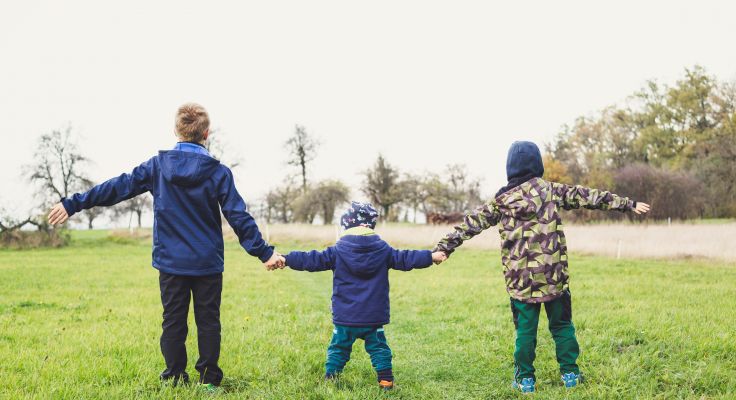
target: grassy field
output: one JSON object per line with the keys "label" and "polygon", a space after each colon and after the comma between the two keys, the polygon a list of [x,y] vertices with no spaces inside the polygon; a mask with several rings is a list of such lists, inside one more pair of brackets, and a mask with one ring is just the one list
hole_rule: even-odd
{"label": "grassy field", "polygon": [[[442,266],[406,273],[392,272],[392,322],[385,331],[395,355],[394,369],[399,388],[391,393],[379,393],[367,355],[357,343],[343,378],[337,385],[321,382],[326,347],[331,333],[329,306],[331,274],[289,271],[266,272],[257,260],[249,257],[233,243],[228,243],[222,312],[223,338],[221,365],[226,375],[222,397],[268,399],[367,399],[371,398],[426,399],[454,398],[487,399],[522,397],[511,390],[513,326],[501,275],[498,252],[479,249],[461,250]],[[24,251],[0,251],[0,398],[208,398],[191,387],[174,388],[161,386],[157,378],[164,365],[158,346],[161,312],[156,271],[150,267],[150,244],[146,241],[108,238],[106,232],[79,232],[70,248]],[[582,349],[580,364],[589,381],[571,392],[560,386],[552,341],[541,319],[537,363],[539,385],[536,399],[611,398],[736,398],[736,298],[733,285],[736,280],[736,266],[729,262],[684,260],[662,261],[617,260],[573,255],[571,262],[574,319]],[[196,333],[190,316],[190,374],[196,376],[192,360],[196,360]],[[280,243],[280,251],[324,245],[325,243]]]}

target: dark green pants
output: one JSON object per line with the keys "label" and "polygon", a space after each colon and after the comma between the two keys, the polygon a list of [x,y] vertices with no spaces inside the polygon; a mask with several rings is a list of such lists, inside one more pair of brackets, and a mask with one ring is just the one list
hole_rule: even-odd
{"label": "dark green pants", "polygon": [[383,326],[373,327],[355,327],[339,325],[335,325],[332,338],[327,352],[326,371],[327,374],[336,374],[341,372],[350,358],[353,344],[357,339],[363,339],[365,344],[365,349],[369,355],[373,366],[376,371],[383,371],[392,369],[392,354],[385,337]]}
{"label": "dark green pants", "polygon": [[[545,308],[549,322],[549,328],[555,343],[557,360],[562,374],[573,372],[579,375],[579,369],[576,361],[580,351],[575,335],[575,329],[571,320],[572,316],[571,297],[568,291],[562,296],[552,301],[544,303]],[[528,304],[511,298],[511,306],[516,332],[516,345],[514,354],[515,368],[515,378],[517,382],[525,378],[535,378],[535,369],[533,365],[536,355],[535,351],[537,343],[537,331],[541,304]]]}

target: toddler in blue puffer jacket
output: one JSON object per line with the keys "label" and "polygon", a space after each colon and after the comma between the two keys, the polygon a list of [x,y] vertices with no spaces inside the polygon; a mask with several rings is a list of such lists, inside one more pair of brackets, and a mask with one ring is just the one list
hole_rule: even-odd
{"label": "toddler in blue puffer jacket", "polygon": [[407,271],[417,268],[426,268],[434,262],[438,264],[447,258],[443,252],[432,253],[428,250],[395,250],[374,232],[378,214],[372,205],[352,201],[351,207],[340,217],[344,232],[337,243],[323,251],[293,252],[286,255],[286,265],[295,270],[314,272],[333,270],[333,282],[332,309],[334,327],[332,339],[327,352],[325,380],[335,379],[349,361],[353,343],[358,339],[363,339],[381,388],[388,390],[393,388],[392,353],[386,341],[383,326],[389,323],[390,311],[388,269]]}

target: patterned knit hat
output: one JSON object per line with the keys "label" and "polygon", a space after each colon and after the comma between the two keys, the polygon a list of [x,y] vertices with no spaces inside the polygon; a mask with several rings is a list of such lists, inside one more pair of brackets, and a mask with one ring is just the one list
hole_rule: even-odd
{"label": "patterned knit hat", "polygon": [[341,226],[345,229],[347,229],[359,226],[366,226],[372,229],[375,228],[378,216],[378,213],[372,205],[368,203],[362,203],[353,201],[350,208],[341,216]]}

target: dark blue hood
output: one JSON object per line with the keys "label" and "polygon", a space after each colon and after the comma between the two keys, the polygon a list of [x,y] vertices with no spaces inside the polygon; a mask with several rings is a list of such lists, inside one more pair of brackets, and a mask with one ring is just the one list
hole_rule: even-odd
{"label": "dark blue hood", "polygon": [[533,177],[542,177],[544,173],[544,168],[541,154],[539,149],[535,143],[527,141],[518,141],[513,143],[509,150],[506,164],[507,180],[510,181],[516,178],[524,177],[528,176]]}
{"label": "dark blue hood", "polygon": [[374,276],[380,271],[386,269],[387,265],[387,255],[391,250],[390,246],[377,235],[365,236],[348,235],[340,239],[337,243],[335,247],[337,254],[344,262],[347,269],[354,275],[363,278],[368,278]]}
{"label": "dark blue hood", "polygon": [[508,152],[506,166],[506,171],[508,183],[497,192],[496,196],[508,191],[533,178],[541,178],[544,173],[544,169],[542,157],[539,148],[535,143],[527,141],[516,141],[511,146]]}
{"label": "dark blue hood", "polygon": [[186,187],[191,187],[196,186],[212,176],[216,171],[220,163],[218,160],[206,155],[190,152],[171,150],[169,151],[160,151],[161,172],[165,179],[176,185]]}

